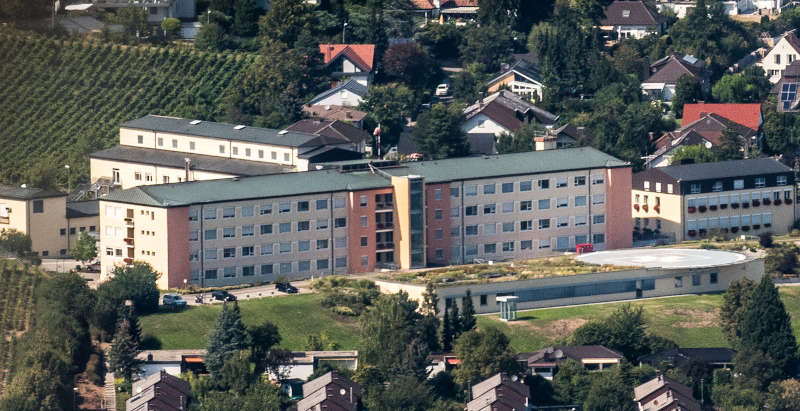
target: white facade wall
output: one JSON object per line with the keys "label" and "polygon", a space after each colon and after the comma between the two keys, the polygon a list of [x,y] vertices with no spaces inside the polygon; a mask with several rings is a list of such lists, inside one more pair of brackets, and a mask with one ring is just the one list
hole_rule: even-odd
{"label": "white facade wall", "polygon": [[785,38],[782,38],[767,54],[761,61],[756,64],[764,69],[771,83],[775,84],[779,81],[785,68],[793,61],[798,59],[798,52],[789,43]]}
{"label": "white facade wall", "polygon": [[362,97],[348,90],[340,90],[340,91],[329,96],[315,103],[314,105],[319,106],[337,105],[341,106],[354,107],[358,106],[363,100]]}
{"label": "white facade wall", "polygon": [[504,133],[513,133],[512,131],[501,125],[482,113],[480,113],[464,122],[461,129],[466,133],[491,133],[499,136]]}
{"label": "white facade wall", "polygon": [[[183,182],[186,178],[186,173],[184,168],[156,166],[140,163],[129,163],[112,160],[96,159],[90,159],[91,181],[96,181],[100,178],[112,178],[115,174],[119,176],[118,183],[122,189],[126,189],[142,185]],[[189,181],[198,181],[233,177],[236,175],[195,170],[189,170]]]}

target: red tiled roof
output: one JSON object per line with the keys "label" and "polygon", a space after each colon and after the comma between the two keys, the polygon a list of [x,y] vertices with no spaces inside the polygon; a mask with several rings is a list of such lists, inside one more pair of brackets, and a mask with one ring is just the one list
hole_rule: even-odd
{"label": "red tiled roof", "polygon": [[434,9],[434,7],[430,0],[411,0],[411,2],[414,7],[414,9],[421,10],[430,10]]}
{"label": "red tiled roof", "polygon": [[748,104],[718,104],[699,103],[695,104],[684,104],[683,113],[682,125],[687,125],[699,119],[707,114],[716,114],[729,120],[755,130],[758,130],[761,122],[761,109],[760,104],[756,103]]}
{"label": "red tiled roof", "polygon": [[364,71],[372,71],[375,48],[375,44],[319,44],[320,53],[324,56],[324,63],[327,64],[334,60],[341,55],[345,56]]}

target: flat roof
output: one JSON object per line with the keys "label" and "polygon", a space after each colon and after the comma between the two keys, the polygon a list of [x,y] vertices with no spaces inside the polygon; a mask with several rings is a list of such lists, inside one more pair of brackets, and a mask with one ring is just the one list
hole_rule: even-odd
{"label": "flat roof", "polygon": [[13,186],[4,185],[0,185],[0,198],[7,198],[23,200],[39,199],[64,196],[67,196],[67,194],[56,190]]}
{"label": "flat roof", "polygon": [[662,249],[640,248],[642,249],[630,249],[594,252],[580,255],[575,257],[576,260],[591,264],[605,265],[609,264],[614,265],[642,266],[648,268],[697,268],[710,267],[740,263],[748,259],[745,255],[733,252],[716,250],[666,248]]}

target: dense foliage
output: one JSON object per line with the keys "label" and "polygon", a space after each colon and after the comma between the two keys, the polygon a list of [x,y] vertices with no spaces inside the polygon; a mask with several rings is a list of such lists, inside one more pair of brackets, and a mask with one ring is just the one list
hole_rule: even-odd
{"label": "dense foliage", "polygon": [[60,170],[60,185],[67,186],[63,164],[71,164],[73,183],[88,180],[88,154],[95,150],[112,146],[118,141],[118,130],[121,123],[149,114],[171,115],[209,120],[222,120],[222,101],[231,82],[256,59],[252,56],[241,54],[207,54],[181,48],[167,49],[128,46],[122,47],[88,41],[73,42],[41,38],[7,29],[0,29],[0,78],[3,84],[0,94],[0,142],[5,148],[0,155],[0,160],[4,165],[0,171],[0,180],[6,183],[23,183],[28,170],[40,163]]}

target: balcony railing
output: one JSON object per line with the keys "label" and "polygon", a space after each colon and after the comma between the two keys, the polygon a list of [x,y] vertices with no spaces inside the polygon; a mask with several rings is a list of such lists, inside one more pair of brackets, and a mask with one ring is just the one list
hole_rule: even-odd
{"label": "balcony railing", "polygon": [[376,250],[381,251],[386,251],[393,250],[394,248],[394,244],[390,242],[386,243],[377,243],[376,246]]}
{"label": "balcony railing", "polygon": [[377,222],[376,225],[376,230],[388,230],[393,229],[393,222]]}
{"label": "balcony railing", "polygon": [[388,210],[392,210],[393,208],[393,202],[377,202],[376,205],[376,211]]}

